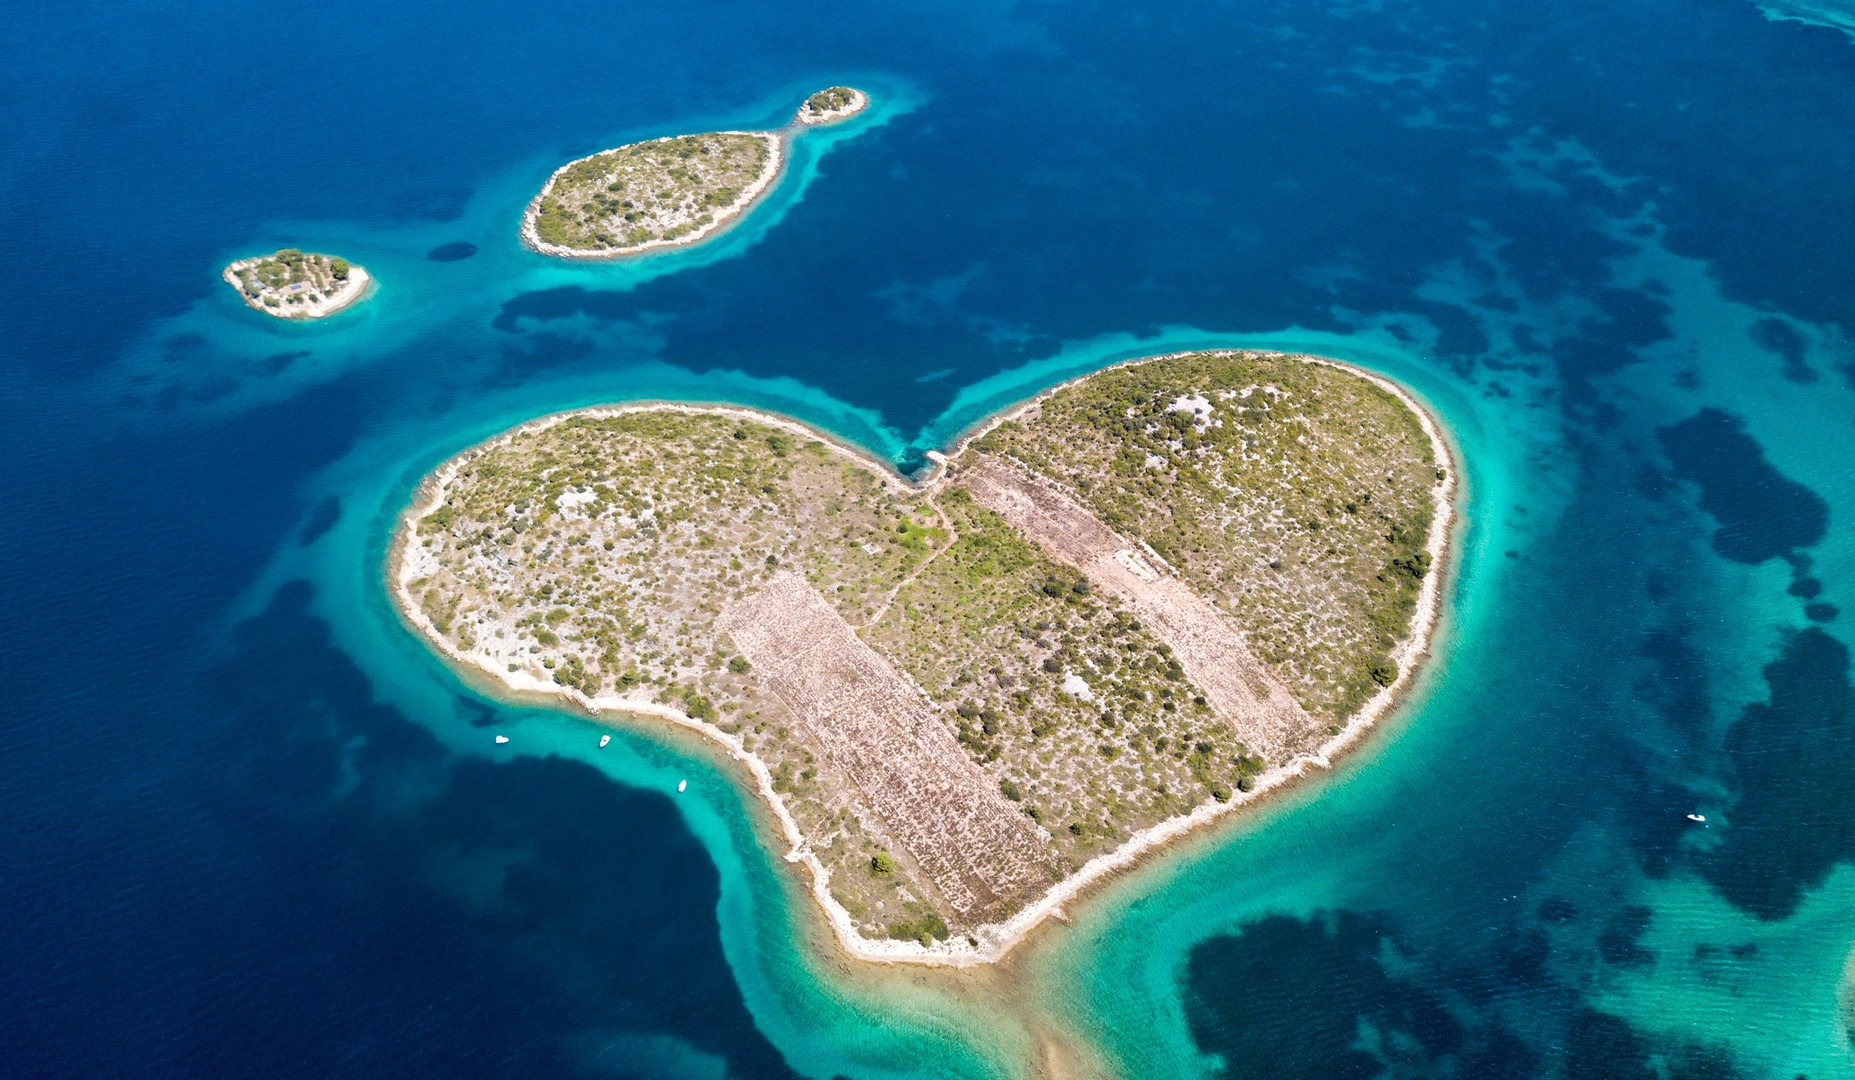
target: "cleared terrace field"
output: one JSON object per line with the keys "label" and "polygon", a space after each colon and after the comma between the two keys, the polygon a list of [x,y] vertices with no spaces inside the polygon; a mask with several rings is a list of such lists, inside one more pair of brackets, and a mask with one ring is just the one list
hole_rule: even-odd
{"label": "cleared terrace field", "polygon": [[1203,690],[1208,703],[1244,745],[1267,760],[1280,760],[1319,741],[1312,722],[1283,686],[1256,660],[1225,614],[1192,591],[1167,568],[1106,527],[1068,496],[1024,471],[982,454],[976,454],[957,480],[981,503],[1028,536],[1053,558],[1081,572],[1095,586],[1125,604],[1176,656],[1186,677]]}
{"label": "cleared terrace field", "polygon": [[1110,369],[1054,393],[1023,419],[1001,425],[976,442],[974,450],[1009,459],[1057,486],[1117,534],[1146,543],[1198,594],[1222,609],[1256,655],[1311,714],[1338,722],[1397,676],[1388,654],[1408,632],[1419,588],[1430,567],[1424,546],[1444,468],[1415,414],[1390,392],[1345,369],[1283,354],[1225,351],[1182,355]]}
{"label": "cleared terrace field", "polygon": [[719,625],[837,773],[857,790],[878,824],[917,872],[917,879],[957,921],[967,925],[1005,916],[1058,879],[1057,869],[1046,839],[967,756],[914,683],[864,643],[819,592],[797,574],[783,571],[724,611]]}

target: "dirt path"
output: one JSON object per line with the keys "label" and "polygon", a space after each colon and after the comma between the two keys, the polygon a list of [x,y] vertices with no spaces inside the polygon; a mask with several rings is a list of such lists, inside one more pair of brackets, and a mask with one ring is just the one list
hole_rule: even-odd
{"label": "dirt path", "polygon": [[959,540],[959,534],[942,508],[933,499],[928,499],[925,504],[933,509],[949,539],[887,593],[883,602],[863,624],[852,624],[858,630],[867,629],[880,623],[893,605],[897,596],[936,560],[950,549]]}

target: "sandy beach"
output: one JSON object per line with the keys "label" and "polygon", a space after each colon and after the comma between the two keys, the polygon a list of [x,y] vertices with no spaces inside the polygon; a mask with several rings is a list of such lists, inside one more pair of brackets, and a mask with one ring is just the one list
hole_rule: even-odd
{"label": "sandy beach", "polygon": [[[1048,918],[1066,919],[1065,905],[1169,842],[1227,817],[1315,769],[1330,769],[1338,756],[1361,739],[1409,690],[1428,654],[1441,612],[1442,585],[1448,575],[1461,469],[1433,413],[1402,386],[1362,368],[1321,357],[1300,357],[1364,377],[1397,397],[1417,415],[1446,479],[1432,490],[1436,505],[1425,545],[1432,564],[1420,588],[1409,636],[1391,653],[1400,673],[1391,684],[1382,688],[1336,733],[1311,752],[1258,775],[1250,792],[1235,792],[1229,802],[1212,802],[1133,834],[1114,850],[1093,859],[1008,920],[976,929],[971,936],[924,946],[917,942],[867,938],[857,931],[850,916],[830,894],[827,875],[774,788],[772,772],[741,741],[670,706],[615,694],[593,697],[524,672],[510,673],[491,658],[465,655],[435,629],[413,595],[410,585],[427,574],[436,560],[420,547],[419,520],[442,504],[450,485],[468,461],[522,433],[544,429],[576,416],[604,417],[643,411],[674,411],[746,417],[819,441],[890,486],[931,494],[947,482],[946,461],[997,425],[1020,416],[1060,390],[1100,371],[1067,381],[980,422],[963,434],[949,453],[929,453],[937,468],[921,482],[911,482],[864,452],[796,419],[742,407],[651,402],[576,410],[538,418],[460,453],[429,476],[398,523],[387,568],[390,590],[401,617],[454,663],[508,691],[568,701],[590,715],[615,721],[623,717],[649,716],[697,733],[721,747],[744,768],[778,824],[787,861],[805,866],[808,888],[846,953],[863,961],[968,967],[999,962]],[[1157,356],[1122,362],[1118,367],[1167,359]]]}

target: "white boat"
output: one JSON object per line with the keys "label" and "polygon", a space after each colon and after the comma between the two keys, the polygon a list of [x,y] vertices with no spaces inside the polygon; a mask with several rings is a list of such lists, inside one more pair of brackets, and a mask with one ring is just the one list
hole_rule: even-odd
{"label": "white boat", "polygon": [[600,737],[598,744],[599,748],[604,748],[609,744],[611,737],[608,733]]}
{"label": "white boat", "polygon": [[494,740],[497,745],[507,744],[510,741],[508,737],[504,735],[497,735]]}
{"label": "white boat", "polygon": [[1704,815],[1693,813],[1686,814],[1688,820],[1699,823],[1703,823],[1707,820]]}
{"label": "white boat", "polygon": [[686,779],[678,782],[677,791],[680,793],[686,791],[687,783]]}

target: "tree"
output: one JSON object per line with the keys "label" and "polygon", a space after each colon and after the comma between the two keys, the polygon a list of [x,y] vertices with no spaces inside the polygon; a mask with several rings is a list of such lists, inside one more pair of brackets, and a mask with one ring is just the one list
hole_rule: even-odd
{"label": "tree", "polygon": [[330,258],[329,264],[332,275],[336,281],[344,281],[348,279],[350,272],[350,265],[347,260],[339,257]]}
{"label": "tree", "polygon": [[879,874],[889,874],[893,872],[895,867],[893,856],[887,852],[877,852],[872,858],[870,863],[872,871]]}

